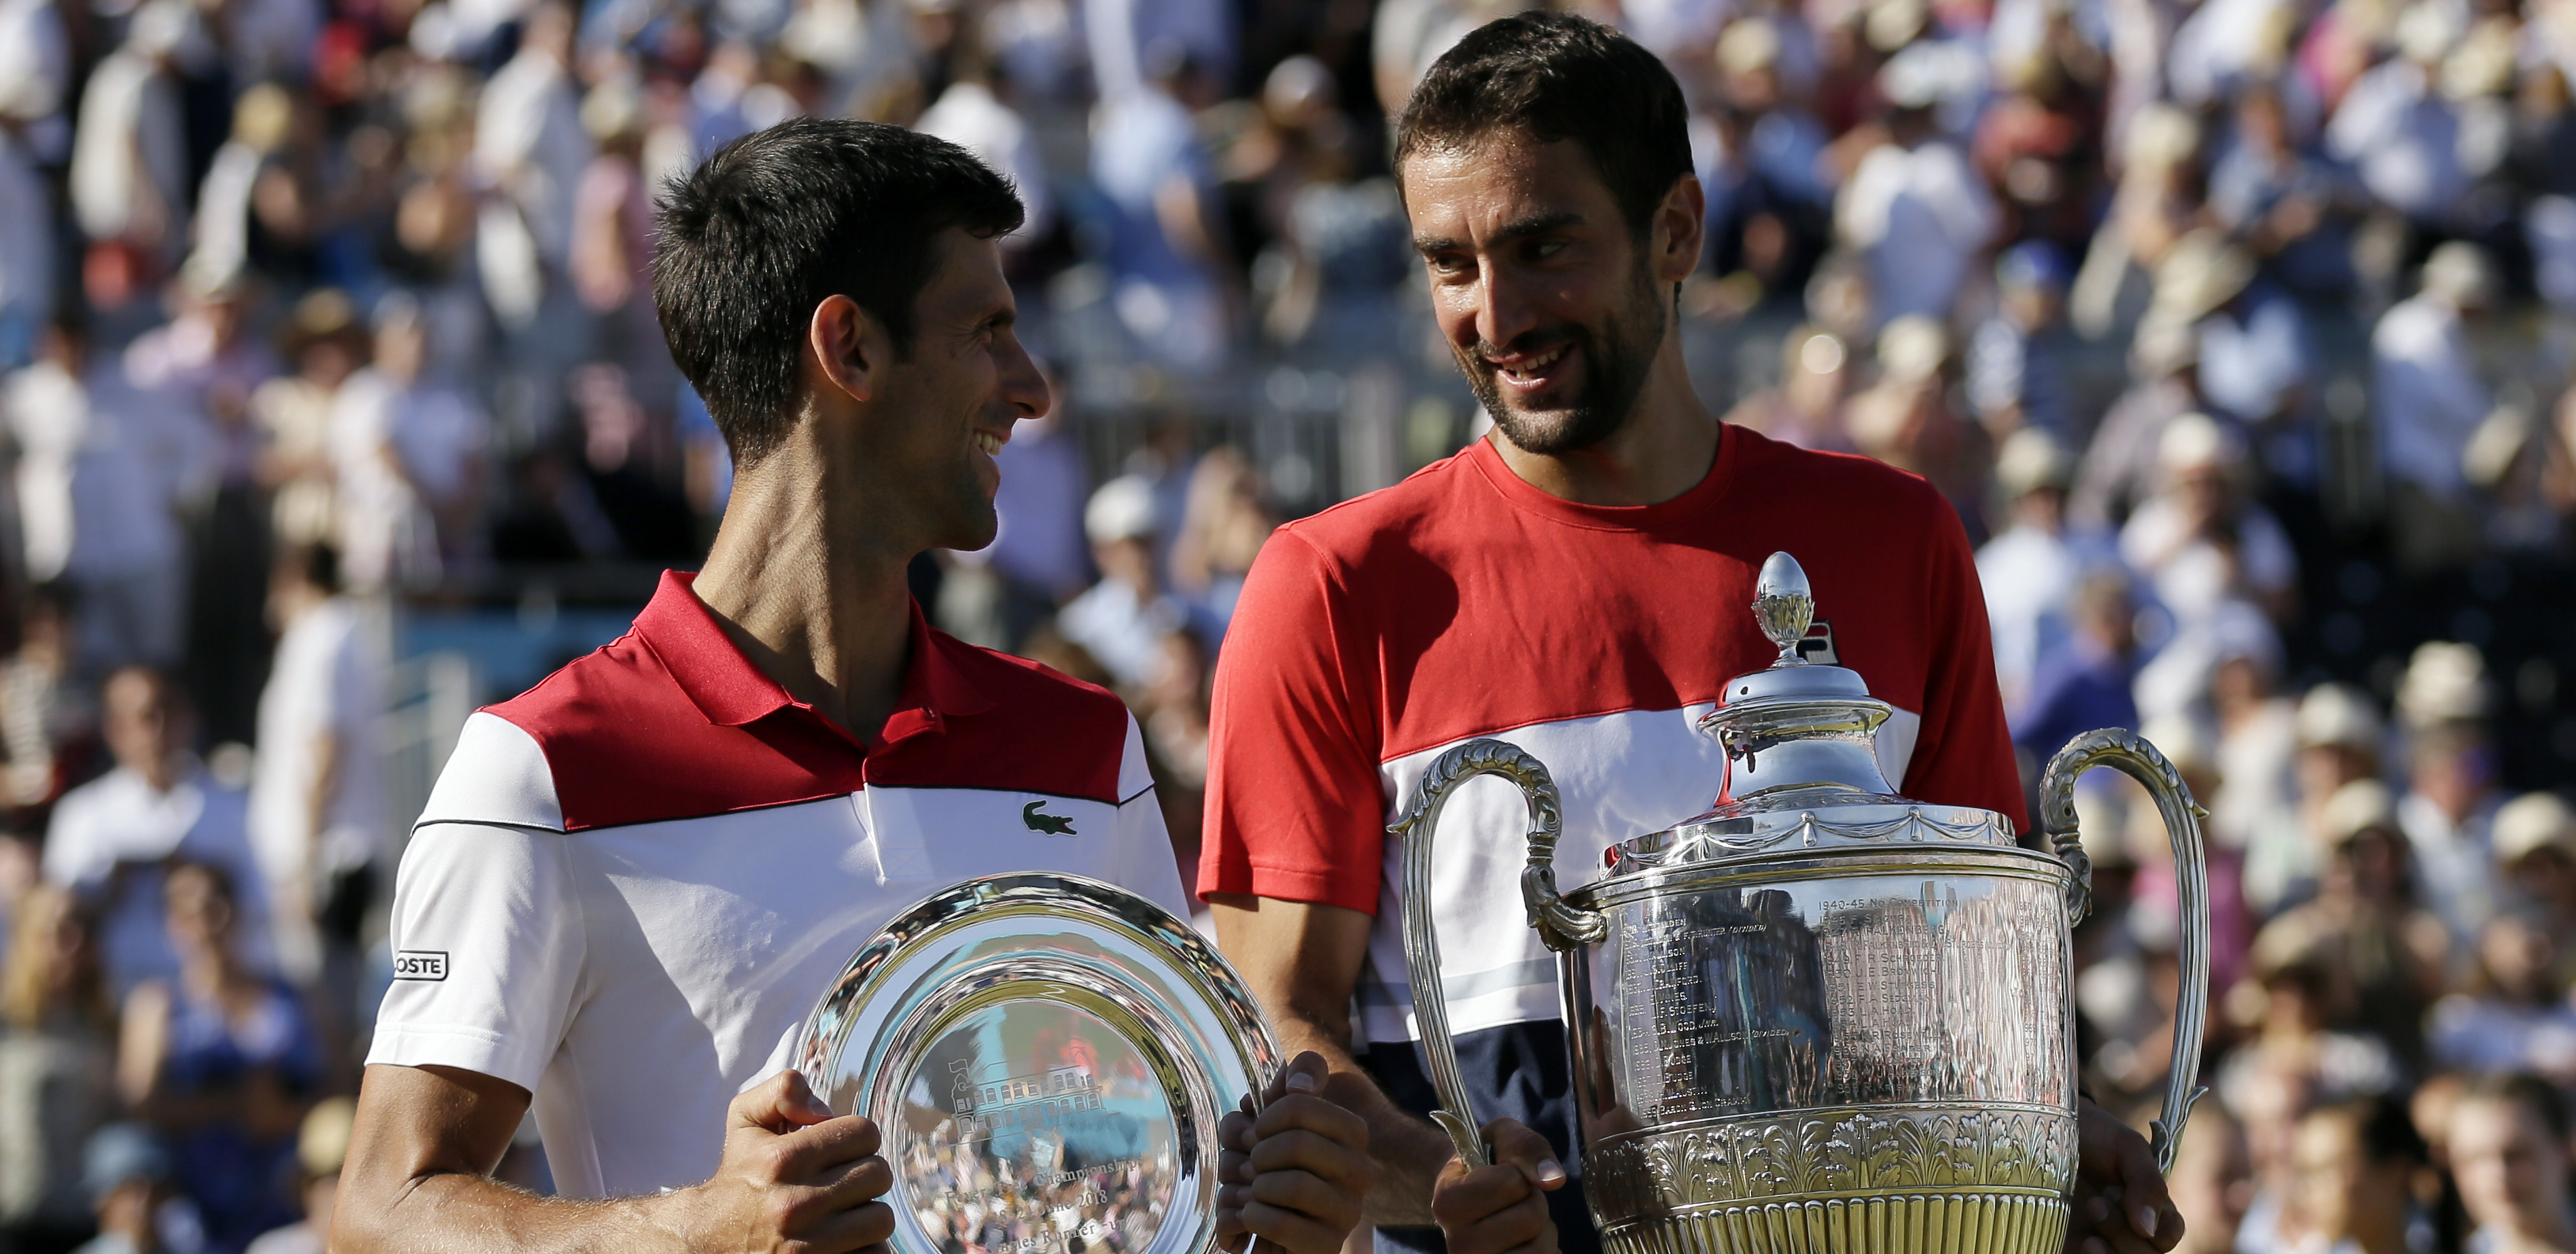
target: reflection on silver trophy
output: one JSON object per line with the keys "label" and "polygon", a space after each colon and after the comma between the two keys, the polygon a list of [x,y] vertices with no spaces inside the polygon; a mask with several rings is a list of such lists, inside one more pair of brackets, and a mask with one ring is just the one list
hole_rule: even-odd
{"label": "reflection on silver trophy", "polygon": [[1216,1125],[1223,1114],[1266,1083],[1279,1063],[1274,1036],[1239,977],[1186,923],[1150,901],[1110,885],[1070,875],[1013,874],[968,881],[907,910],[859,952],[815,1009],[793,1051],[794,1065],[834,1110],[867,1115],[883,1129],[883,1156],[896,1172],[894,1249],[906,1254],[1207,1254],[1215,1247]]}
{"label": "reflection on silver trophy", "polygon": [[1612,1254],[1969,1250],[2021,1254],[2058,1251],[2068,1222],[2077,1161],[2070,932],[2089,907],[2090,865],[2075,832],[2074,779],[2093,765],[2120,768],[2154,795],[2172,839],[2182,910],[2182,984],[2170,1083],[2153,1148],[2168,1170],[2195,1090],[2208,982],[2208,906],[2198,810],[2163,755],[2135,735],[2111,728],[2078,738],[2048,765],[2042,788],[2043,845],[2028,849],[2001,814],[1899,798],[1880,770],[1873,737],[1890,712],[1852,671],[1799,656],[1814,608],[1804,571],[1784,552],[1762,566],[1754,614],[1781,654],[1768,669],[1735,679],[1700,727],[1723,743],[1729,772],[1715,811],[1612,847],[1598,881],[1561,895],[1555,881],[1560,804],[1545,766],[1499,739],[1463,743],[1436,760],[1394,835],[1404,842],[1404,923],[1416,1017],[1447,1129],[1470,1164],[1487,1158],[1447,1031],[1429,892],[1433,828],[1452,790],[1475,775],[1501,774],[1522,788],[1531,818],[1522,888],[1532,927],[1558,956],[1588,1203]]}

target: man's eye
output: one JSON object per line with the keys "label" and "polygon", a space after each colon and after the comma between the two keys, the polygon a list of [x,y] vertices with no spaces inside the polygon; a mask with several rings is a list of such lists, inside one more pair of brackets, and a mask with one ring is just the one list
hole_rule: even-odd
{"label": "man's eye", "polygon": [[1529,253],[1533,258],[1543,260],[1552,258],[1562,252],[1568,246],[1561,240],[1532,241],[1529,247]]}
{"label": "man's eye", "polygon": [[1442,255],[1429,258],[1429,264],[1434,272],[1445,275],[1453,275],[1472,270],[1472,264],[1467,258],[1451,255]]}

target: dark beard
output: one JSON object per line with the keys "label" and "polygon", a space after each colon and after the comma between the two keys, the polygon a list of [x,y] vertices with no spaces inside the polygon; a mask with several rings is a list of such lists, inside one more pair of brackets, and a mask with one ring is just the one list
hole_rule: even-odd
{"label": "dark beard", "polygon": [[1540,421],[1506,407],[1495,376],[1499,372],[1483,358],[1481,344],[1465,350],[1451,345],[1463,375],[1503,435],[1524,452],[1554,456],[1599,445],[1625,425],[1643,388],[1667,325],[1668,311],[1657,295],[1657,287],[1641,264],[1636,297],[1627,310],[1604,319],[1599,328],[1568,324],[1534,329],[1517,338],[1514,344],[1538,348],[1563,343],[1582,353],[1588,379],[1572,404]]}

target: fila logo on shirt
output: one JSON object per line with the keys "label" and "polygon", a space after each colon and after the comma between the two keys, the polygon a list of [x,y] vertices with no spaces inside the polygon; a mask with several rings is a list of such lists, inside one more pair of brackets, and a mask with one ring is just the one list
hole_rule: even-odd
{"label": "fila logo on shirt", "polygon": [[1022,816],[1025,826],[1030,830],[1044,835],[1072,837],[1077,835],[1070,817],[1043,813],[1042,808],[1048,803],[1043,800],[1029,802],[1022,810]]}
{"label": "fila logo on shirt", "polygon": [[1840,665],[1835,645],[1832,624],[1828,621],[1816,621],[1811,623],[1805,637],[1798,643],[1797,650],[1800,657],[1809,663],[1827,665]]}
{"label": "fila logo on shirt", "polygon": [[399,980],[442,982],[447,978],[449,967],[449,956],[446,951],[404,950],[396,952],[393,958],[393,978]]}

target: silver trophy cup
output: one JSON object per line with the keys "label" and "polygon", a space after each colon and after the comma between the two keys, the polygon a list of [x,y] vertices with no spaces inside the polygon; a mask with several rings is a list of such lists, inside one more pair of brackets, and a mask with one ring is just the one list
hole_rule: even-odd
{"label": "silver trophy cup", "polygon": [[1460,1076],[1443,1006],[1430,874],[1433,829],[1452,790],[1479,774],[1501,774],[1522,788],[1531,818],[1522,888],[1531,925],[1558,957],[1587,1203],[1611,1254],[1758,1254],[1944,1251],[2043,1254],[2063,1245],[2077,1163],[2070,929],[2089,909],[2090,864],[2077,839],[2072,785],[2087,768],[2110,765],[2138,779],[2155,798],[2171,838],[2182,909],[2180,998],[2168,1092],[2152,1141],[2167,1171],[2193,1099],[2206,1007],[2209,912],[2198,810],[2169,763],[2147,742],[2115,728],[2080,736],[2048,765],[2042,788],[2043,844],[2027,848],[2001,814],[1902,799],[1881,775],[1872,738],[1890,712],[1852,671],[1798,656],[1814,607],[1803,570],[1783,552],[1762,567],[1754,613],[1781,655],[1769,669],[1736,679],[1700,728],[1722,740],[1729,767],[1719,806],[1708,814],[1610,848],[1602,877],[1567,894],[1557,890],[1558,796],[1543,764],[1502,740],[1468,741],[1440,756],[1393,835],[1404,843],[1404,924],[1417,1026],[1444,1109],[1433,1114],[1472,1166],[1489,1159]]}

